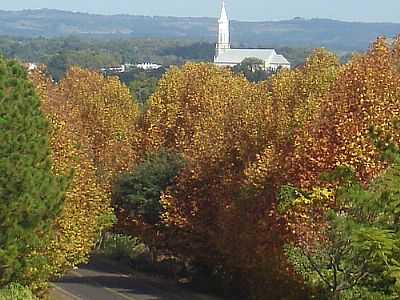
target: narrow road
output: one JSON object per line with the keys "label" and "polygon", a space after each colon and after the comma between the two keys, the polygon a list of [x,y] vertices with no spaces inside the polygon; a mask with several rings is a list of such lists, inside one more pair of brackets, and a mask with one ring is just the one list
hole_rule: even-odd
{"label": "narrow road", "polygon": [[125,272],[116,271],[114,266],[112,266],[106,262],[96,261],[82,267],[78,270],[72,271],[59,281],[54,283],[55,296],[56,300],[219,300],[214,297],[193,293],[186,290],[170,282],[138,273],[136,274],[129,274]]}

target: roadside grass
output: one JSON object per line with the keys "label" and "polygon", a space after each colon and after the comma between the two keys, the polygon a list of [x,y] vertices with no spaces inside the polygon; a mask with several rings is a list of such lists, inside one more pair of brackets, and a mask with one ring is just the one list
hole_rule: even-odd
{"label": "roadside grass", "polygon": [[104,257],[111,260],[122,263],[137,271],[155,274],[168,278],[177,278],[184,269],[184,264],[174,257],[170,255],[160,254],[155,257],[152,255],[151,251],[140,239],[123,234],[109,234],[103,239],[101,244],[95,252],[94,255]]}
{"label": "roadside grass", "polygon": [[38,298],[34,296],[30,289],[21,285],[17,283],[12,283],[1,289],[0,290],[0,300],[37,300]]}

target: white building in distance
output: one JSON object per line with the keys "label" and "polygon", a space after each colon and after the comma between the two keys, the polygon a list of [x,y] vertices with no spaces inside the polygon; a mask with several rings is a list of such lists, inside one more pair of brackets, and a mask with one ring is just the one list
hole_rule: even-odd
{"label": "white building in distance", "polygon": [[230,43],[230,36],[229,21],[225,7],[225,3],[223,0],[221,15],[218,21],[219,24],[218,41],[216,45],[216,54],[214,58],[214,64],[223,67],[232,67],[241,63],[245,58],[257,58],[261,60],[265,63],[264,67],[266,70],[271,69],[275,70],[279,68],[286,68],[290,69],[290,62],[282,55],[276,53],[275,49],[232,49]]}
{"label": "white building in distance", "polygon": [[148,70],[156,70],[161,68],[163,66],[158,64],[152,63],[147,63],[149,62],[145,63],[138,64],[135,66],[139,69]]}
{"label": "white building in distance", "polygon": [[147,63],[133,64],[123,64],[118,66],[106,67],[100,69],[101,72],[106,73],[125,73],[130,71],[135,68],[147,71],[152,70],[156,70],[161,68],[164,66],[157,64],[151,63],[145,62]]}

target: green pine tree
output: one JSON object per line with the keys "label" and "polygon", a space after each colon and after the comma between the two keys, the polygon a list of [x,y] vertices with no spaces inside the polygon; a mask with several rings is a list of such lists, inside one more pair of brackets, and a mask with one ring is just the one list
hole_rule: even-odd
{"label": "green pine tree", "polygon": [[330,174],[326,179],[339,180],[343,183],[338,189],[336,196],[337,208],[329,211],[325,217],[329,225],[323,232],[326,241],[316,243],[307,247],[288,246],[286,250],[289,260],[293,264],[294,268],[303,278],[305,282],[316,295],[313,299],[330,300],[348,300],[352,299],[371,300],[390,300],[399,299],[400,293],[400,153],[391,152],[393,160],[390,167],[378,178],[367,187],[357,182],[350,169],[340,168]]}
{"label": "green pine tree", "polygon": [[63,197],[66,186],[66,179],[53,175],[48,141],[49,127],[40,110],[40,102],[31,83],[27,80],[27,75],[23,68],[15,62],[3,60],[0,56],[0,287],[12,281],[30,285],[39,280],[46,280],[45,268],[48,263],[45,258],[40,254],[52,230],[51,225],[61,209]]}

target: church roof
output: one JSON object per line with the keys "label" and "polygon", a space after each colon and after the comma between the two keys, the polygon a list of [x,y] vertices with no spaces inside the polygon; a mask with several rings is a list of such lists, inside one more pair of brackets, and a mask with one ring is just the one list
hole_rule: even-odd
{"label": "church roof", "polygon": [[277,55],[276,51],[273,49],[226,49],[215,58],[215,63],[227,63],[238,64],[242,62],[246,58],[257,58],[265,61],[272,64],[290,64],[285,57],[281,55]]}
{"label": "church roof", "polygon": [[276,55],[272,57],[270,63],[273,64],[277,64],[281,65],[288,64],[289,66],[290,62],[282,55]]}

